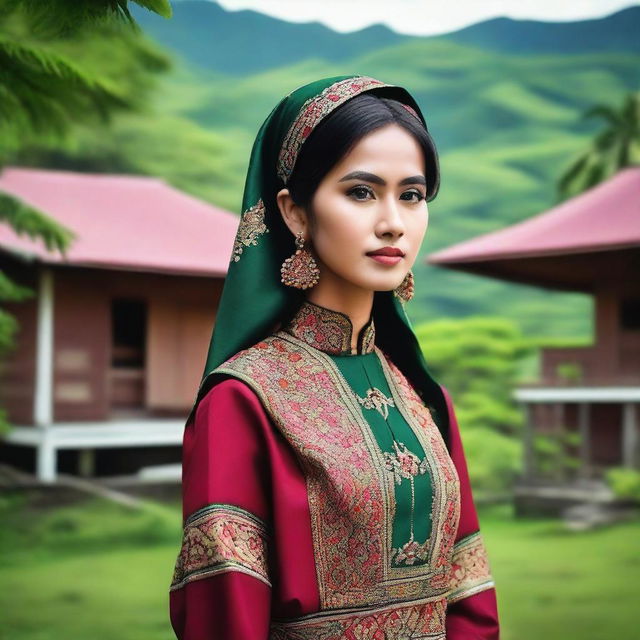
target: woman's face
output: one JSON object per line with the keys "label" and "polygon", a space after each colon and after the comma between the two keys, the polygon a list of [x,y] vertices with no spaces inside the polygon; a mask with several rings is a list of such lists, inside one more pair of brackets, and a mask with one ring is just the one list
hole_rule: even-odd
{"label": "woman's face", "polygon": [[[315,222],[305,236],[310,236],[315,253],[319,259],[320,283],[325,287],[359,288],[371,291],[391,290],[397,287],[414,264],[428,225],[428,209],[426,201],[425,163],[421,148],[412,135],[399,125],[389,124],[364,136],[323,179],[316,190],[311,205]],[[370,253],[384,248],[392,248],[401,251],[400,257],[370,257]]]}

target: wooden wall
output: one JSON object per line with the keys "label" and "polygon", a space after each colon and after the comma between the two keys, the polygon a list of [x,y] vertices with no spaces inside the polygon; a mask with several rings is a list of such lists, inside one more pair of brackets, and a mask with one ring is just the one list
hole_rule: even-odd
{"label": "wooden wall", "polygon": [[[168,414],[183,415],[191,408],[203,370],[223,280],[209,277],[178,276],[109,270],[55,267],[54,275],[54,421],[105,420],[112,414],[112,300],[125,298],[144,301],[147,309],[145,362],[143,375],[142,404],[138,415]],[[36,299],[28,303],[5,305],[8,311],[17,316],[21,326],[17,349],[7,363],[7,369],[0,385],[3,405],[8,410],[9,420],[16,424],[31,424],[33,420],[33,387],[35,376]],[[37,285],[37,265],[28,267],[12,263],[11,267],[22,282]]]}
{"label": "wooden wall", "polygon": [[[9,420],[16,424],[31,424],[33,419],[35,372],[37,297],[35,296],[29,300],[18,303],[2,301],[2,307],[4,311],[14,317],[19,326],[15,335],[16,348],[2,359],[3,365],[0,375],[0,406],[7,410]],[[36,273],[31,264],[16,260],[0,252],[0,268],[13,282],[31,288],[36,295],[38,284]]]}

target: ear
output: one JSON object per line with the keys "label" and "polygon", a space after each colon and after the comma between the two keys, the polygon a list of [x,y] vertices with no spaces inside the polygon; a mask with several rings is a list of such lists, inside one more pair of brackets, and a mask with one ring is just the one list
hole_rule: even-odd
{"label": "ear", "polygon": [[300,231],[305,232],[305,236],[308,229],[308,218],[305,209],[294,202],[287,188],[282,188],[278,193],[276,197],[278,206],[285,223],[294,236]]}

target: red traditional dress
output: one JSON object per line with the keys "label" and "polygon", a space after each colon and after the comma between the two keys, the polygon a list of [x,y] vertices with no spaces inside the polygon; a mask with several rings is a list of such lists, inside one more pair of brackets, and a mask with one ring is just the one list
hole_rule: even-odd
{"label": "red traditional dress", "polygon": [[266,339],[234,355],[215,370],[220,379],[202,400],[184,435],[183,464],[184,537],[170,591],[170,619],[179,640],[310,640],[367,639],[498,640],[499,634],[496,595],[474,505],[459,431],[449,393],[443,388],[449,413],[450,441],[448,450],[432,417],[432,413],[388,356],[376,346],[373,317],[361,331],[356,352],[350,351],[352,326],[347,315],[305,301],[290,321]]}

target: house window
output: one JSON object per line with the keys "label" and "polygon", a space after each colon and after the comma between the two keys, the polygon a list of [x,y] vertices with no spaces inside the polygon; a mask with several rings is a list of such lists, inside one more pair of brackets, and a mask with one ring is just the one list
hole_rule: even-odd
{"label": "house window", "polygon": [[145,362],[146,320],[147,309],[144,301],[129,299],[115,299],[112,303],[112,367],[119,368],[144,368]]}
{"label": "house window", "polygon": [[623,298],[620,302],[620,327],[624,330],[632,330],[636,331],[640,330],[640,298]]}

